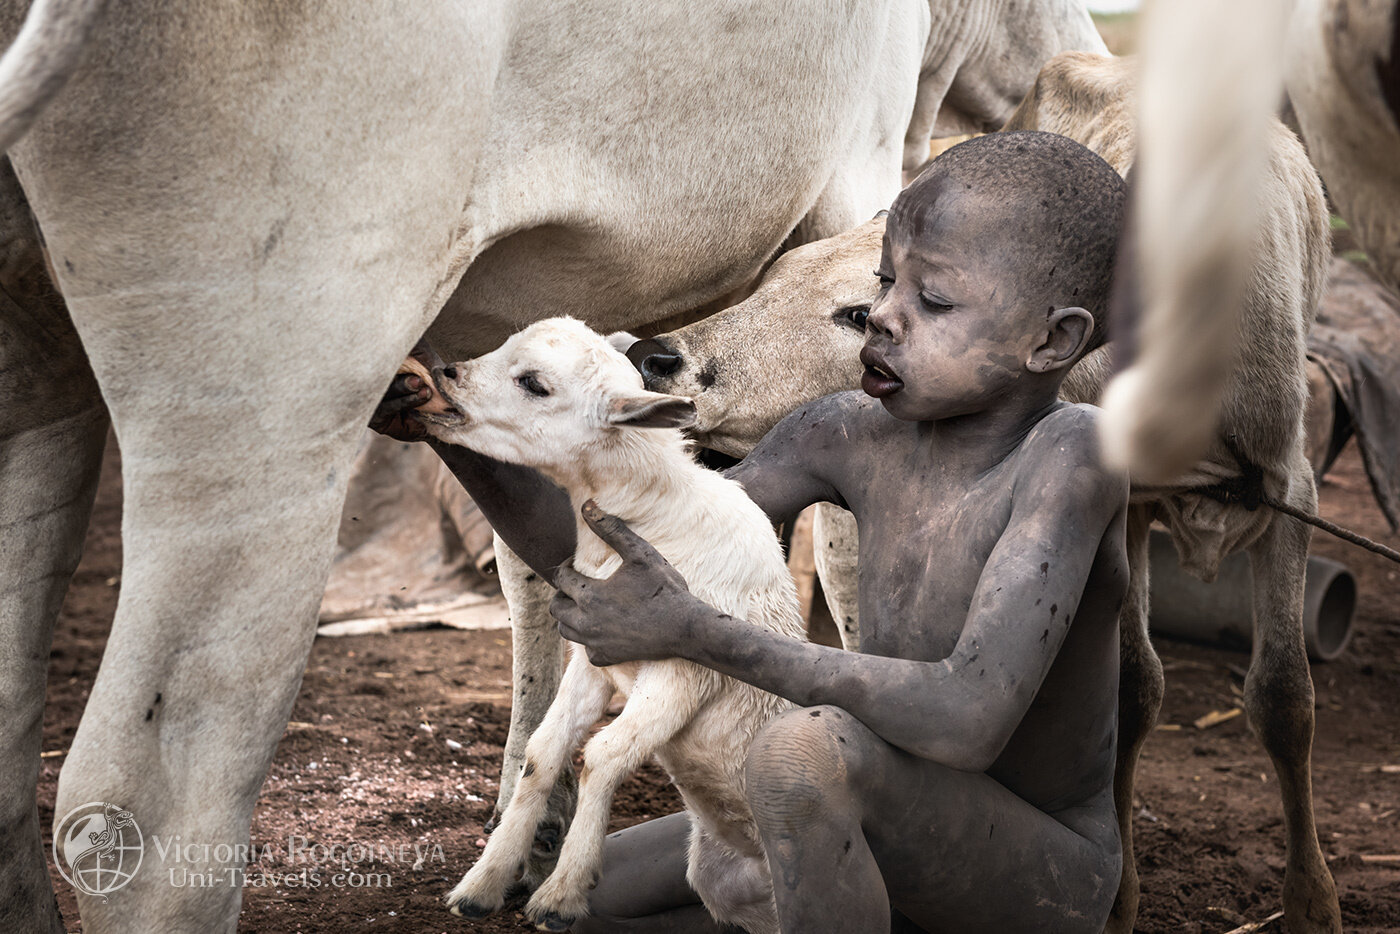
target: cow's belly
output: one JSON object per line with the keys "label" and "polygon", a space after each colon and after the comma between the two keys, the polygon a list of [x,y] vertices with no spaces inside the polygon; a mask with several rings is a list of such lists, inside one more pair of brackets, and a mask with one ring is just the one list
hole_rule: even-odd
{"label": "cow's belly", "polygon": [[[898,193],[901,140],[912,108],[922,46],[917,38],[926,10],[905,0],[866,0],[858,4],[816,3],[802,16],[774,20],[767,8],[717,2],[640,11],[626,0],[599,0],[589,5],[522,3],[537,20],[518,25],[492,100],[490,133],[480,146],[464,214],[463,243],[482,245],[431,331],[435,342],[452,355],[482,354],[533,320],[570,313],[602,331],[634,328],[712,303],[752,278],[814,205],[826,228],[803,233],[824,237],[866,219]],[[590,56],[577,55],[580,37],[601,31]],[[645,23],[643,29],[616,29],[618,23]]]}
{"label": "cow's belly", "polygon": [[792,222],[782,215],[771,218],[749,218],[743,238],[730,225],[726,244],[720,231],[706,232],[703,219],[693,219],[688,237],[638,237],[627,247],[616,237],[599,232],[585,233],[558,226],[545,226],[515,234],[494,245],[473,262],[432,328],[431,338],[441,352],[460,359],[487,353],[521,328],[537,320],[566,314],[580,319],[602,333],[634,329],[701,306],[751,281],[781,242]]}

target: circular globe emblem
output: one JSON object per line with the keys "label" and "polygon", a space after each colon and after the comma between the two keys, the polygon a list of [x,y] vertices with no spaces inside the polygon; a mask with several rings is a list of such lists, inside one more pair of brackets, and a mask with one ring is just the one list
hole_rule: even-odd
{"label": "circular globe emblem", "polygon": [[144,847],[143,838],[132,813],[116,805],[105,802],[89,802],[70,811],[54,826],[53,857],[60,874],[78,890],[89,895],[103,897],[125,886],[140,868]]}

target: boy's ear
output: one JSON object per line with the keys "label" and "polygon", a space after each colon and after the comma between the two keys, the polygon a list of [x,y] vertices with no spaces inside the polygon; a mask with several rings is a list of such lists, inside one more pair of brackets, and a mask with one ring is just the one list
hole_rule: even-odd
{"label": "boy's ear", "polygon": [[1032,352],[1026,364],[1028,371],[1044,373],[1067,367],[1076,362],[1089,345],[1095,325],[1092,315],[1084,309],[1077,306],[1053,310],[1047,317],[1042,341]]}
{"label": "boy's ear", "polygon": [[696,410],[694,402],[690,398],[638,390],[632,394],[611,400],[608,407],[606,419],[610,425],[620,427],[653,428],[686,428],[696,423]]}

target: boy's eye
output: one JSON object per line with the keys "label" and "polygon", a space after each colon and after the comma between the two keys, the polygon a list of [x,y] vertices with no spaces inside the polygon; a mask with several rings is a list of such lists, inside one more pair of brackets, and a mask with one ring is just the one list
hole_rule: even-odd
{"label": "boy's eye", "polygon": [[952,309],[953,305],[940,298],[921,292],[920,297],[921,303],[928,309],[932,311],[941,312],[947,311]]}
{"label": "boy's eye", "polygon": [[534,373],[526,373],[516,378],[516,383],[531,394],[540,397],[545,397],[550,394],[548,389],[541,384]]}
{"label": "boy's eye", "polygon": [[838,323],[850,326],[857,330],[864,331],[870,311],[870,305],[858,305],[843,308],[838,311],[835,316]]}
{"label": "boy's eye", "polygon": [[878,279],[881,289],[885,289],[893,285],[895,280],[893,275],[887,274],[877,269],[872,274]]}

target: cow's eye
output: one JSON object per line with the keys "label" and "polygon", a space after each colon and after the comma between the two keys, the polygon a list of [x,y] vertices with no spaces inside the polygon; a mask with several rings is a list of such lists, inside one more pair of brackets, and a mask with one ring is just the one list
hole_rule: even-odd
{"label": "cow's eye", "polygon": [[535,373],[526,373],[516,378],[516,383],[531,394],[540,397],[545,397],[550,394],[549,390],[540,382]]}
{"label": "cow's eye", "polygon": [[837,322],[863,332],[870,312],[870,305],[858,305],[842,308],[835,314]]}

